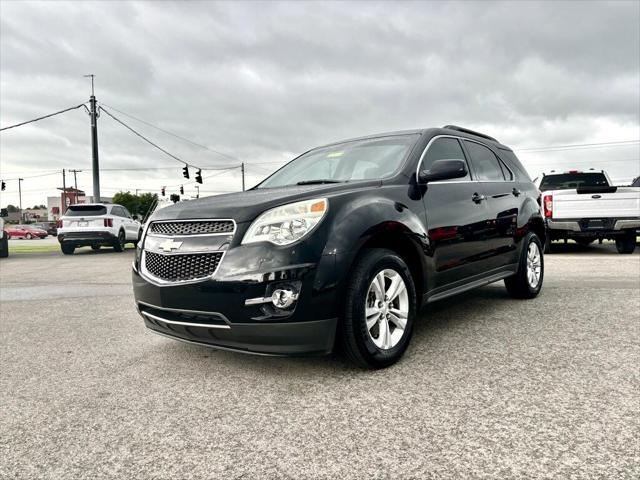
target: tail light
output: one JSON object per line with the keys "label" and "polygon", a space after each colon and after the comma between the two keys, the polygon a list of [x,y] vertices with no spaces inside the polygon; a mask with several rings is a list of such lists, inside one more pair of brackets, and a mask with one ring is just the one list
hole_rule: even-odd
{"label": "tail light", "polygon": [[104,221],[104,227],[113,227],[113,219],[111,218],[105,218]]}
{"label": "tail light", "polygon": [[543,197],[543,201],[544,213],[545,218],[551,218],[553,214],[553,196],[551,195],[546,195]]}

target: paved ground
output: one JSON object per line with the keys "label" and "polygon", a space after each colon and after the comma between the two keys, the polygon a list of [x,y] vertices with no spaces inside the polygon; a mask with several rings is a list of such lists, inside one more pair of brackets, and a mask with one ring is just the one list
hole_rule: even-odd
{"label": "paved ground", "polygon": [[433,306],[422,317],[405,360],[388,370],[372,372],[356,370],[337,358],[293,359],[255,357],[206,349],[166,339],[146,331],[134,310],[129,281],[131,253],[88,252],[68,258],[61,255],[15,255],[0,262],[2,369],[0,428],[0,477],[14,479],[143,478],[166,479],[213,478],[289,478],[293,479],[400,478],[562,478],[640,478],[640,255],[617,255],[611,245],[580,249],[569,246],[565,253],[548,256],[544,292],[533,302],[508,299],[501,285],[490,286]]}

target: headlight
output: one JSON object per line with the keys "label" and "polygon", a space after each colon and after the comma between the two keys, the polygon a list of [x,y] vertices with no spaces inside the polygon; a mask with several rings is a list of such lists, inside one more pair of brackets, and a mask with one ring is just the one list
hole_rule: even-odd
{"label": "headlight", "polygon": [[252,223],[245,235],[242,243],[246,244],[267,241],[277,245],[288,245],[302,238],[313,230],[322,220],[328,208],[328,200],[322,198],[298,202],[274,208],[263,213]]}

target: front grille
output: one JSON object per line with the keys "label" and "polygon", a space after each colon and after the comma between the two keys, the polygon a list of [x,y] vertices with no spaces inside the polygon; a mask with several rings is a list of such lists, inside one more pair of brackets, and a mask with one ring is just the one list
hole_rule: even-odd
{"label": "front grille", "polygon": [[224,252],[189,254],[166,255],[145,251],[144,255],[145,259],[145,269],[152,275],[157,278],[167,281],[181,281],[198,279],[208,277],[216,271]]}
{"label": "front grille", "polygon": [[167,222],[153,222],[150,227],[150,232],[153,233],[168,235],[187,235],[214,234],[233,233],[235,227],[233,221],[227,220],[205,220],[201,221]]}

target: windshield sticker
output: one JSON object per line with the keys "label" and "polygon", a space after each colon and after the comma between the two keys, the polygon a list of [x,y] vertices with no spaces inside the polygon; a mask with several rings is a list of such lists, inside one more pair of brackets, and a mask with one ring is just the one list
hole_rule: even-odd
{"label": "windshield sticker", "polygon": [[332,152],[327,155],[327,158],[334,158],[343,156],[344,152],[340,151],[338,152]]}

